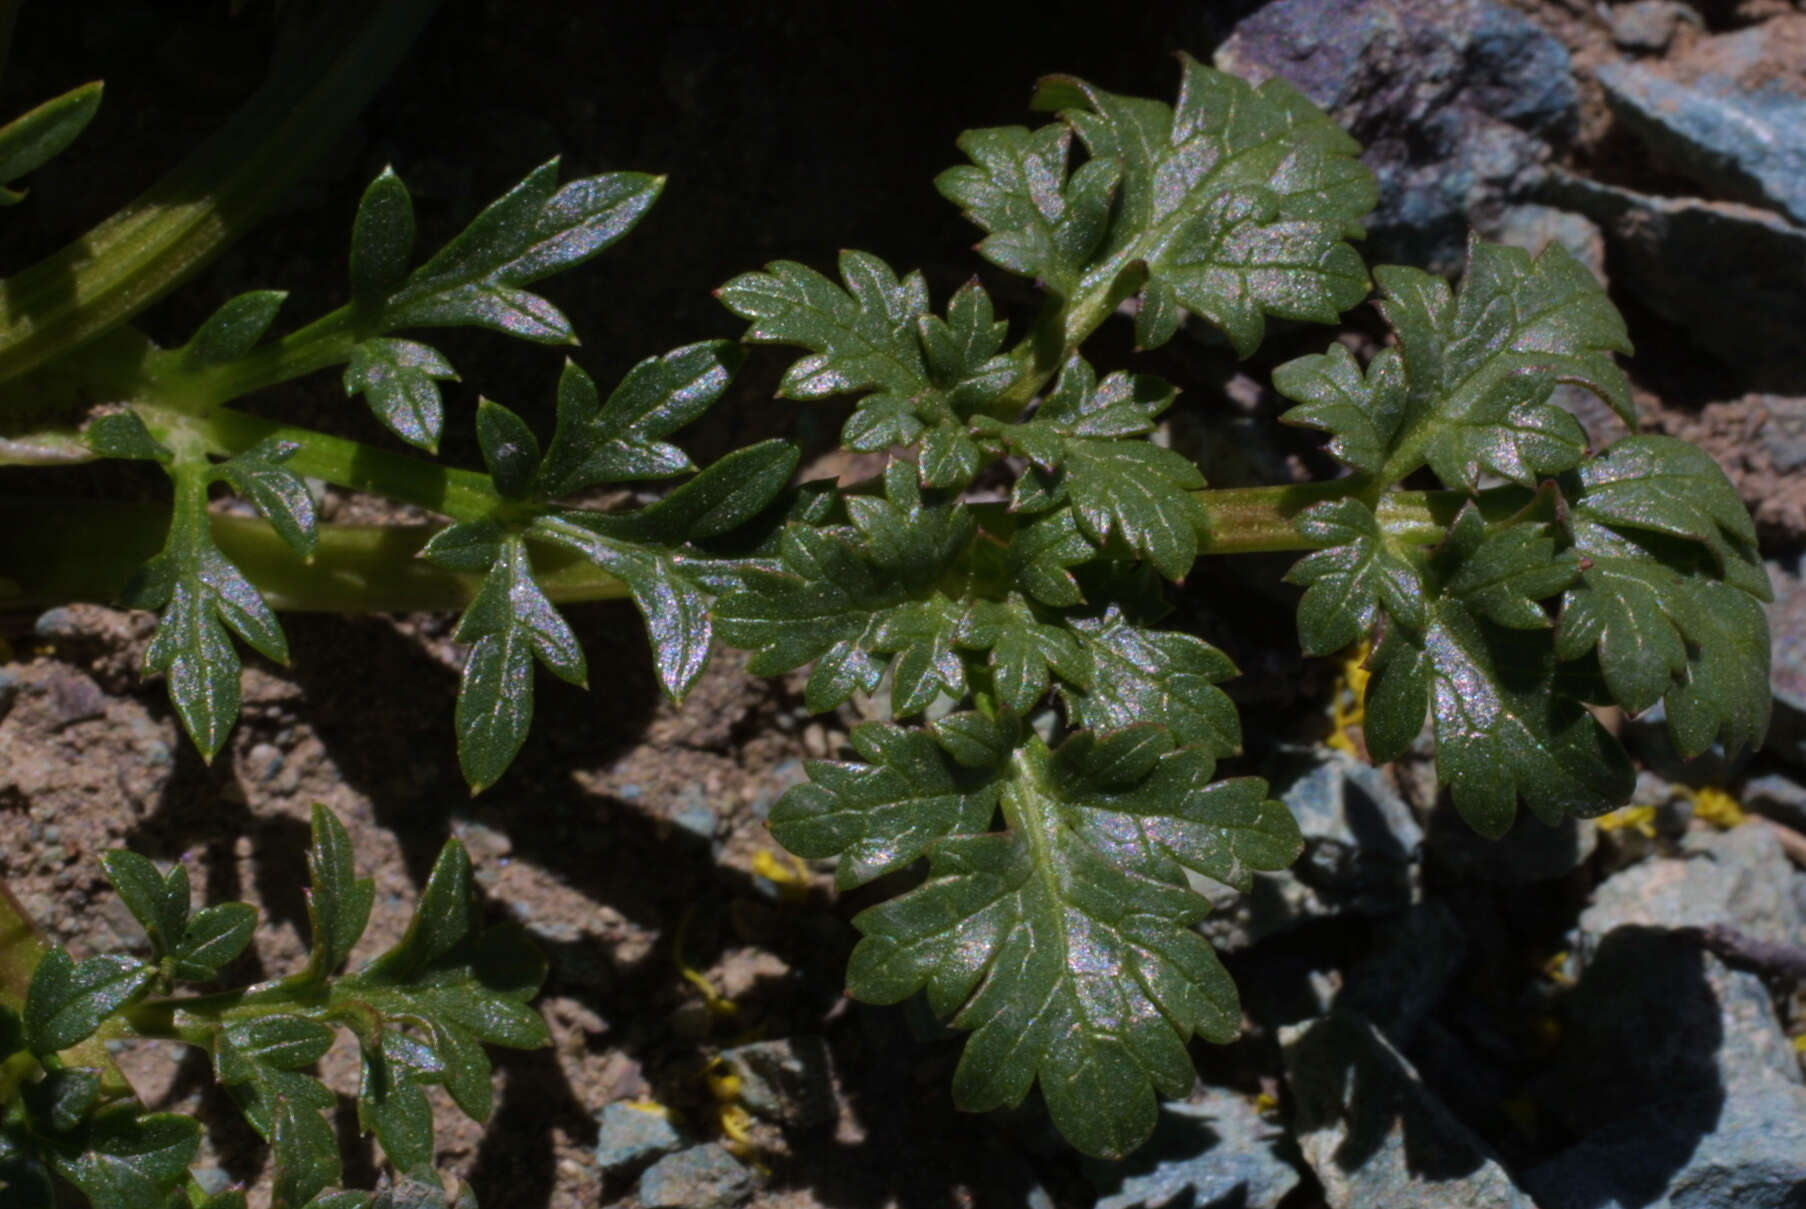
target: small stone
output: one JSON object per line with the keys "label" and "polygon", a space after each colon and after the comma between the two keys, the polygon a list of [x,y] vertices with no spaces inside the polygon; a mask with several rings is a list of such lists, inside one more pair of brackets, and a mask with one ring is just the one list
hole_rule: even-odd
{"label": "small stone", "polygon": [[661,1158],[642,1174],[637,1187],[638,1199],[646,1209],[732,1209],[749,1199],[754,1190],[753,1174],[719,1144],[707,1143]]}
{"label": "small stone", "polygon": [[52,642],[74,638],[82,632],[76,613],[67,607],[54,607],[43,612],[33,621],[33,635],[41,641]]}
{"label": "small stone", "polygon": [[740,1080],[740,1099],[751,1112],[787,1128],[807,1128],[828,1122],[834,1115],[830,1058],[827,1044],[821,1036],[810,1035],[738,1046],[723,1052],[720,1057]]}
{"label": "small stone", "polygon": [[1702,23],[1699,15],[1687,5],[1676,0],[1637,0],[1637,2],[1615,8],[1611,16],[1611,31],[1613,40],[1619,47],[1628,50],[1658,53],[1667,48],[1680,24],[1685,23],[1698,26]]}
{"label": "small stone", "polygon": [[1611,876],[1596,889],[1592,904],[1579,916],[1577,947],[1583,966],[1616,929],[1631,925],[1670,929],[1729,925],[1756,939],[1781,944],[1793,943],[1803,924],[1789,887],[1792,870],[1774,832],[1766,826],[1746,824],[1723,832],[1691,832],[1682,840],[1682,856],[1651,858]]}
{"label": "small stone", "polygon": [[1797,84],[1797,47],[1806,45],[1806,14],[1790,14],[1748,29],[1697,40],[1657,68],[1640,64],[1604,64],[1595,72],[1615,113],[1662,161],[1685,174],[1715,197],[1773,209],[1794,223],[1806,224],[1806,95]]}
{"label": "small stone", "polygon": [[281,772],[284,762],[283,753],[273,745],[266,742],[261,742],[252,746],[246,754],[246,766],[253,777],[262,782],[270,782]]}
{"label": "small stone", "polygon": [[1282,753],[1268,770],[1271,785],[1298,821],[1306,845],[1303,855],[1288,870],[1255,875],[1252,892],[1243,894],[1200,879],[1194,886],[1212,902],[1213,910],[1199,928],[1218,949],[1234,952],[1309,919],[1348,913],[1383,917],[1404,910],[1415,899],[1423,833],[1411,811],[1381,771],[1337,751],[1313,750]]}
{"label": "small stone", "polygon": [[605,1173],[615,1174],[639,1164],[676,1152],[686,1144],[686,1140],[663,1112],[633,1106],[622,1101],[605,1105],[598,1119],[598,1139],[594,1154],[598,1165]]}
{"label": "small stone", "polygon": [[21,677],[9,670],[0,667],[0,718],[4,718],[16,700],[22,685]]}
{"label": "small stone", "polygon": [[1735,203],[1644,195],[1552,169],[1544,192],[1551,203],[1582,212],[1600,224],[1614,253],[1614,283],[1684,331],[1692,342],[1738,370],[1755,388],[1795,393],[1806,371],[1806,344],[1797,337],[1806,327],[1806,292],[1799,289],[1802,263],[1806,263],[1806,230],[1770,212]]}
{"label": "small stone", "polygon": [[1179,1209],[1183,1206],[1233,1205],[1238,1209],[1273,1209],[1301,1181],[1298,1171],[1276,1153],[1276,1145],[1284,1145],[1285,1130],[1256,1111],[1249,1098],[1225,1089],[1207,1087],[1193,1101],[1163,1103],[1155,1132],[1146,1145],[1127,1160],[1117,1163],[1086,1159],[1085,1173],[1099,1194],[1095,1209]]}
{"label": "small stone", "polygon": [[1280,1029],[1280,1041],[1295,1105],[1293,1128],[1300,1150],[1322,1184],[1324,1201],[1333,1209],[1446,1209],[1535,1209],[1529,1197],[1515,1186],[1501,1163],[1479,1139],[1454,1117],[1374,1025],[1357,1015],[1338,1011],[1310,1022]]}

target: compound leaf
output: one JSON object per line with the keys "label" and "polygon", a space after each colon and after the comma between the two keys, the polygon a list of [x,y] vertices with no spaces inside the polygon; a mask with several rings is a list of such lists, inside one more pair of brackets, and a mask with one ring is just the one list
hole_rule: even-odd
{"label": "compound leaf", "polygon": [[976,164],[943,172],[936,186],[989,235],[978,250],[1003,267],[1039,277],[1064,298],[1093,305],[1139,280],[1138,344],[1150,348],[1166,342],[1187,310],[1223,330],[1239,355],[1249,355],[1262,339],[1267,316],[1331,323],[1366,294],[1367,277],[1359,256],[1346,241],[1363,233],[1360,220],[1378,198],[1372,175],[1357,161],[1357,144],[1293,88],[1276,78],[1257,88],[1182,56],[1183,76],[1177,106],[1116,95],[1068,76],[1044,79],[1032,105],[1055,111],[1085,144],[1091,160],[1068,177],[1066,133],[1055,127],[1033,133],[1014,128],[968,132],[959,143]]}
{"label": "compound leaf", "polygon": [[[333,1044],[334,1032],[327,1024],[295,1015],[277,1014],[230,1022],[218,1030],[214,1037],[213,1060],[217,1079],[227,1088],[248,1122],[266,1139],[274,1141],[282,1106],[295,1113],[314,1116],[336,1107],[336,1096],[306,1069],[323,1057]],[[316,1132],[306,1121],[298,1122],[302,1132]]]}
{"label": "compound leaf", "polygon": [[184,869],[178,864],[166,874],[159,873],[151,859],[122,849],[104,853],[101,859],[108,878],[149,939],[154,959],[159,960],[178,946],[187,928],[190,905],[190,889]]}
{"label": "compound leaf", "polygon": [[227,902],[206,907],[193,915],[171,955],[174,959],[174,978],[187,981],[207,981],[216,977],[220,969],[238,957],[248,945],[255,930],[258,917],[255,908],[241,902]]}
{"label": "compound leaf", "polygon": [[276,1102],[270,1139],[272,1147],[272,1209],[302,1209],[323,1191],[338,1183],[342,1170],[337,1138],[332,1127],[317,1110],[282,1097]]}

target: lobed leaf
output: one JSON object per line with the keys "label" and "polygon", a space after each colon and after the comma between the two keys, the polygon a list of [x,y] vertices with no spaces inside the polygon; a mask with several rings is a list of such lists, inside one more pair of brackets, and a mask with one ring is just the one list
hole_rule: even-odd
{"label": "lobed leaf", "polygon": [[597,484],[666,477],[695,469],[687,454],[661,439],[697,418],[720,398],[743,359],[738,346],[726,341],[711,341],[680,348],[636,364],[603,404],[590,377],[568,361],[558,386],[556,430],[534,485],[536,495],[556,499]]}
{"label": "lobed leaf", "polygon": [[1071,627],[1092,667],[1088,680],[1065,690],[1068,703],[1077,724],[1100,730],[1112,730],[1137,724],[1152,724],[1167,729],[1179,744],[1195,744],[1219,758],[1240,752],[1241,732],[1235,706],[1217,684],[1238,674],[1234,664],[1220,651],[1194,636],[1176,631],[1157,631],[1132,624],[1114,605],[1100,617],[1072,619]]}
{"label": "lobed leaf", "polygon": [[1207,519],[1202,505],[1191,493],[1206,483],[1196,466],[1185,456],[1138,438],[1154,428],[1154,418],[1173,401],[1173,387],[1151,375],[1110,374],[1100,384],[1089,364],[1076,354],[1068,359],[1052,392],[1030,420],[1016,424],[991,423],[981,426],[1004,447],[1032,463],[1016,485],[1011,507],[1023,511],[1045,511],[1069,503],[1081,531],[1100,549],[1115,534],[1172,580],[1182,579],[1197,557],[1199,531]]}
{"label": "lobed leaf", "polygon": [[1360,220],[1378,198],[1372,175],[1357,161],[1358,145],[1301,95],[1277,78],[1257,88],[1184,57],[1178,105],[1119,96],[1068,76],[1044,79],[1033,102],[1035,109],[1060,111],[1061,120],[1082,139],[1091,159],[1069,175],[1066,130],[1007,128],[968,132],[959,142],[975,165],[951,169],[937,178],[937,188],[989,234],[978,251],[1003,267],[1042,279],[1062,298],[1095,306],[1121,288],[1138,290],[1137,344],[1150,349],[1168,341],[1187,311],[1222,329],[1239,355],[1247,356],[1261,342],[1267,316],[1330,323],[1364,296],[1368,281],[1359,256],[1346,241],[1363,234]]}
{"label": "lobed leaf", "polygon": [[502,775],[524,742],[533,712],[532,670],[535,659],[568,683],[584,684],[587,670],[582,650],[569,626],[535,581],[523,538],[511,535],[499,539],[499,553],[454,634],[455,641],[474,643],[463,672],[456,713],[460,765],[474,792],[487,787]]}
{"label": "lobed leaf", "polygon": [[302,448],[298,442],[270,438],[220,464],[213,472],[251,502],[289,546],[304,555],[311,554],[317,540],[317,519],[313,498],[302,478],[282,465]]}
{"label": "lobed leaf", "polygon": [[800,401],[842,394],[862,394],[841,435],[847,448],[869,452],[914,442],[927,431],[946,429],[936,440],[942,444],[923,472],[926,486],[963,487],[976,467],[960,427],[966,419],[1004,393],[1021,374],[1023,366],[1000,350],[1007,325],[995,320],[991,300],[974,280],[953,295],[945,321],[931,314],[926,284],[918,272],[900,278],[879,258],[851,250],[840,255],[841,286],[802,264],[782,260],[728,282],[716,294],[730,311],[752,323],[743,338],[752,342],[797,345],[812,351],[784,374],[778,395]]}
{"label": "lobed leaf", "polygon": [[364,394],[373,414],[384,426],[407,443],[435,453],[443,426],[443,403],[437,381],[458,378],[450,362],[429,345],[403,339],[381,337],[364,340],[352,348],[342,379],[347,395]]}
{"label": "lobed leaf", "polygon": [[286,639],[272,610],[242,573],[215,548],[204,526],[172,526],[171,546],[145,566],[127,597],[134,606],[161,609],[158,628],[143,657],[145,675],[161,673],[167,677],[170,698],[188,734],[207,761],[217,754],[237,716],[240,700],[240,658],[227,632],[235,633],[260,653],[277,662],[288,662]]}
{"label": "lobed leaf", "polygon": [[662,178],[627,172],[603,174],[557,185],[558,161],[544,163],[475,218],[464,231],[413,272],[380,305],[381,324],[386,328],[472,324],[541,343],[568,343],[575,339],[567,319],[553,304],[521,287],[584,261],[614,243],[638,222],[662,190]]}
{"label": "lobed leaf", "polygon": [[89,422],[83,434],[85,443],[94,452],[103,457],[154,461],[168,465],[173,459],[173,452],[151,434],[135,411],[130,408],[97,416]]}
{"label": "lobed leaf", "polygon": [[1422,573],[1410,552],[1384,535],[1371,508],[1356,499],[1344,499],[1315,505],[1301,513],[1295,523],[1301,534],[1327,547],[1302,558],[1286,575],[1287,582],[1306,586],[1297,614],[1301,644],[1308,655],[1327,655],[1352,644],[1375,626],[1383,612],[1420,631],[1427,622],[1422,599]]}
{"label": "lobed leaf", "polygon": [[1586,435],[1574,417],[1549,401],[1557,382],[1584,385],[1635,425],[1628,381],[1610,354],[1631,351],[1622,320],[1594,276],[1558,244],[1552,244],[1533,260],[1522,250],[1473,240],[1469,246],[1467,268],[1459,289],[1421,270],[1391,266],[1374,270],[1383,295],[1379,308],[1397,337],[1397,346],[1378,353],[1363,374],[1349,351],[1340,346],[1281,365],[1274,373],[1275,388],[1298,404],[1280,419],[1329,432],[1332,452],[1347,464],[1391,485],[1426,463],[1448,486],[1474,490],[1482,475],[1494,474],[1531,487],[1543,476],[1577,467],[1588,452]]}
{"label": "lobed leaf", "polygon": [[327,809],[316,802],[311,813],[311,841],[307,857],[310,889],[306,892],[312,943],[307,967],[299,977],[304,981],[318,983],[336,972],[343,964],[366,929],[374,897],[374,881],[356,876],[351,839],[343,824]]}
{"label": "lobed leaf", "polygon": [[1565,595],[1555,648],[1563,660],[1597,652],[1600,671],[1613,700],[1634,714],[1662,701],[1676,749],[1690,759],[1719,741],[1731,749],[1758,745],[1766,733],[1772,700],[1769,688],[1769,632],[1761,603],[1771,597],[1749,516],[1721,468],[1702,450],[1671,438],[1641,435],[1624,439],[1579,469],[1571,486],[1569,531],[1582,560],[1579,579]]}
{"label": "lobed leaf", "polygon": [[[1206,942],[1191,929],[1207,908],[1186,881],[1186,869],[1246,887],[1252,869],[1281,867],[1302,847],[1295,822],[1252,781],[1209,784],[1214,762],[1203,747],[1175,749],[1171,735],[1157,726],[1075,737],[1054,752],[1014,723],[955,714],[926,734],[865,727],[856,741],[874,764],[810,764],[811,783],[790,790],[773,816],[780,835],[819,855],[841,854],[844,883],[866,880],[925,853],[931,862],[927,882],[900,897],[862,912],[854,921],[864,936],[850,961],[849,990],[869,1002],[894,1002],[925,988],[932,1009],[973,1033],[954,1079],[961,1107],[978,1110],[1019,1103],[1037,1080],[1057,1126],[1079,1150],[1117,1157],[1143,1142],[1154,1124],[1155,1094],[1182,1095],[1195,1079],[1184,1043],[1194,1033],[1225,1041],[1240,1028],[1235,989]],[[984,835],[1000,805],[1008,831]]]}
{"label": "lobed leaf", "polygon": [[75,1045],[89,1037],[115,1011],[145,993],[156,973],[154,966],[124,955],[99,955],[77,963],[63,950],[55,947],[44,954],[33,973],[22,1015],[25,1041],[33,1054],[42,1059]]}

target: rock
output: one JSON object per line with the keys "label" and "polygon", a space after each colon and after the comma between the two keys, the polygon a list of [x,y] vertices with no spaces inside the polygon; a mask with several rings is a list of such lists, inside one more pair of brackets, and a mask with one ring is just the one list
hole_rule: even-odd
{"label": "rock", "polygon": [[1761,394],[1750,397],[1750,403],[1765,415],[1757,439],[1768,456],[1773,470],[1779,474],[1789,474],[1806,467],[1806,397]]}
{"label": "rock", "polygon": [[1776,820],[1796,830],[1806,830],[1806,786],[1795,777],[1776,773],[1753,778],[1746,783],[1740,799],[1746,808]]}
{"label": "rock", "polygon": [[1759,977],[1730,969],[1691,938],[1647,927],[1618,928],[1606,937],[1568,1002],[1567,1027],[1547,1077],[1532,1089],[1545,1110],[1584,1137],[1577,1145],[1526,1174],[1525,1183],[1545,1209],[1778,1209],[1796,1206],[1806,1181],[1806,1089],[1801,1086],[1798,1062]]}
{"label": "rock", "polygon": [[1777,703],[1801,715],[1806,715],[1806,579],[1802,578],[1797,560],[1791,566],[1771,560],[1767,565],[1774,600],[1766,609],[1772,643],[1771,687]]}
{"label": "rock", "polygon": [[1381,944],[1352,970],[1334,1006],[1354,1012],[1375,1024],[1393,1044],[1403,1049],[1411,1046],[1421,1022],[1435,1010],[1464,957],[1466,943],[1458,921],[1447,907],[1435,901],[1419,904],[1383,928]]}
{"label": "rock", "polygon": [[1680,24],[1684,23],[1699,27],[1702,23],[1699,13],[1678,0],[1635,0],[1637,2],[1613,8],[1611,15],[1611,33],[1614,42],[1623,49],[1656,53],[1666,49]]}
{"label": "rock", "polygon": [[754,1175],[719,1144],[708,1143],[662,1157],[643,1173],[637,1185],[637,1198],[646,1209],[732,1209],[749,1199],[754,1190]]}
{"label": "rock", "polygon": [[1253,891],[1244,894],[1201,879],[1194,885],[1212,902],[1213,912],[1199,928],[1222,951],[1239,950],[1308,919],[1350,913],[1383,917],[1405,910],[1416,897],[1419,857],[1424,835],[1411,811],[1381,771],[1341,753],[1325,749],[1282,754],[1268,770],[1270,783],[1299,823],[1306,844],[1303,854],[1288,870],[1255,876]]}
{"label": "rock", "polygon": [[1449,1112],[1375,1026],[1355,1014],[1337,1011],[1306,1024],[1281,1029],[1280,1037],[1287,1075],[1295,1102],[1294,1133],[1302,1153],[1322,1184],[1324,1200],[1333,1209],[1441,1209],[1457,1205],[1469,1209],[1535,1209],[1488,1148]]}
{"label": "rock", "polygon": [[1094,1209],[1182,1209],[1187,1206],[1235,1205],[1238,1209],[1273,1209],[1301,1181],[1298,1171],[1275,1152],[1275,1144],[1284,1138],[1284,1129],[1262,1117],[1246,1097],[1221,1088],[1204,1088],[1201,1099],[1165,1103],[1151,1141],[1124,1163],[1085,1160],[1085,1172],[1099,1195]]}
{"label": "rock", "polygon": [[1806,327],[1806,292],[1799,288],[1806,271],[1806,231],[1771,213],[1735,203],[1648,196],[1553,170],[1548,177],[1543,200],[1584,213],[1602,226],[1613,252],[1614,280],[1657,313],[1685,330],[1696,344],[1741,371],[1757,388],[1795,392],[1806,373],[1806,344],[1797,337]]}
{"label": "rock", "polygon": [[811,1035],[738,1046],[723,1052],[720,1057],[740,1080],[739,1099],[754,1113],[786,1128],[806,1128],[823,1124],[834,1118],[830,1056],[824,1038]]}
{"label": "rock", "polygon": [[1615,114],[1667,165],[1687,176],[1713,196],[1774,209],[1795,223],[1806,225],[1806,92],[1798,83],[1799,64],[1806,55],[1806,14],[1794,14],[1735,32],[1697,40],[1658,67],[1635,64],[1604,64],[1596,72]]}
{"label": "rock", "polygon": [[1327,110],[1364,145],[1363,158],[1381,183],[1381,202],[1369,222],[1365,251],[1371,261],[1423,265],[1446,273],[1460,268],[1470,223],[1484,226],[1507,202],[1526,197],[1543,171],[1548,142],[1564,143],[1578,126],[1578,103],[1567,50],[1528,18],[1490,0],[1276,0],[1243,19],[1216,54],[1216,66],[1254,80],[1282,76]]}
{"label": "rock", "polygon": [[1692,1122],[1699,1134],[1710,1132],[1722,1104],[1772,1080],[1799,1084],[1799,1067],[1764,985],[1756,975],[1731,969],[1691,937],[1650,927],[1628,926],[1613,931],[1592,955],[1574,992],[1563,1002],[1563,1037],[1546,1075],[1533,1086],[1539,1104],[1575,1134],[1584,1135],[1656,1103],[1670,1101],[1675,1119]]}
{"label": "rock", "polygon": [[1649,1107],[1599,1132],[1526,1173],[1523,1181],[1543,1209],[1797,1209],[1806,1179],[1806,1092],[1788,1085],[1768,1085],[1757,1095],[1726,1102],[1704,1134],[1666,1105]]}
{"label": "rock", "polygon": [[680,1150],[687,1141],[664,1113],[640,1108],[624,1102],[615,1102],[605,1105],[598,1119],[598,1138],[595,1150],[597,1164],[605,1174],[615,1174]]}
{"label": "rock", "polygon": [[1579,916],[1577,950],[1584,968],[1616,929],[1633,925],[1665,929],[1702,928],[1725,923],[1758,940],[1792,944],[1803,924],[1789,887],[1792,870],[1774,832],[1764,825],[1744,825],[1722,832],[1691,832],[1682,840],[1680,856],[1651,858],[1611,876],[1596,889],[1592,904]]}

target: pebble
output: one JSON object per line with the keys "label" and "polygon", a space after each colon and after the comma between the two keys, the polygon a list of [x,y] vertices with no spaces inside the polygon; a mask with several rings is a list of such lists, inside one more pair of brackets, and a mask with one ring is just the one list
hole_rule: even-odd
{"label": "pebble", "polygon": [[638,1200],[646,1209],[732,1209],[749,1199],[754,1190],[754,1175],[719,1144],[708,1143],[662,1157],[642,1174],[637,1187]]}
{"label": "pebble", "polygon": [[686,1145],[686,1140],[664,1113],[640,1108],[621,1102],[606,1104],[598,1118],[598,1139],[595,1150],[596,1162],[604,1172],[613,1174],[674,1152]]}

